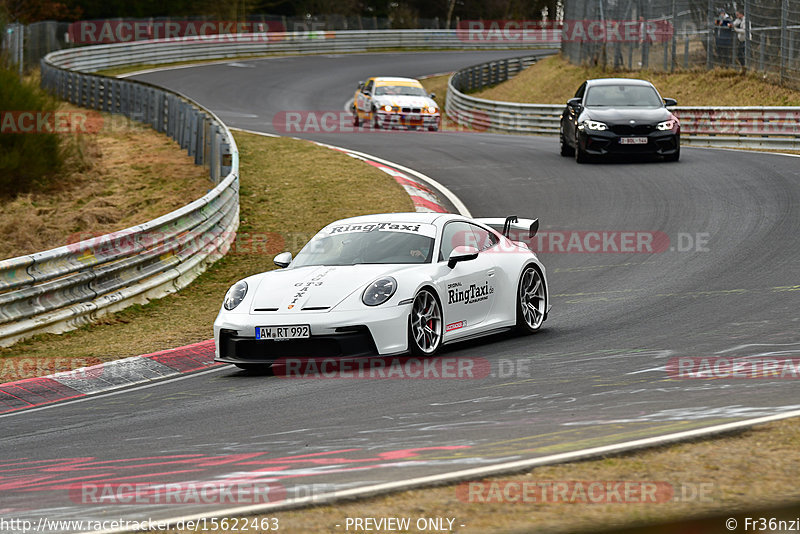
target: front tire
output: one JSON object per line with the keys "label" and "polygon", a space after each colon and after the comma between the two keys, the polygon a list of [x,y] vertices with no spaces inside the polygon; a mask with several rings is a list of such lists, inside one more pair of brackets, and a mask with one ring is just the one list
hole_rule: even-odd
{"label": "front tire", "polygon": [[547,307],[545,281],[540,271],[534,265],[528,265],[521,274],[518,285],[516,304],[516,324],[517,330],[523,333],[534,333],[540,329],[546,315]]}
{"label": "front tire", "polygon": [[576,135],[574,151],[575,161],[580,164],[588,162],[589,157],[585,151],[581,149],[579,140]]}
{"label": "front tire", "polygon": [[372,116],[372,123],[373,129],[378,130],[382,128],[378,119],[378,115],[377,110],[373,109],[371,114]]}
{"label": "front tire", "polygon": [[561,156],[568,157],[572,157],[574,154],[574,148],[569,145],[564,136],[562,131],[560,134],[560,152]]}
{"label": "front tire", "polygon": [[670,162],[675,162],[679,160],[680,156],[680,146],[678,146],[675,153],[670,155],[664,156],[664,160]]}
{"label": "front tire", "polygon": [[443,321],[441,305],[431,290],[424,288],[417,293],[414,299],[409,319],[408,340],[409,351],[416,356],[432,356],[441,348],[443,329]]}

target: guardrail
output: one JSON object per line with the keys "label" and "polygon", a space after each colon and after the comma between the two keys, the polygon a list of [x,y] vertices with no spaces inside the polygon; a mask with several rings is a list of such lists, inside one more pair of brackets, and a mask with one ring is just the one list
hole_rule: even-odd
{"label": "guardrail", "polygon": [[207,165],[215,187],[203,197],[155,220],[117,232],[42,252],[0,261],[0,347],[37,333],[66,331],[95,320],[98,316],[181,289],[227,252],[239,224],[238,177],[238,151],[231,132],[214,114],[180,94],[140,82],[120,80],[68,70],[90,55],[91,48],[55,52],[41,61],[42,86],[76,105],[124,115],[131,119],[145,123],[175,139],[201,165]]}
{"label": "guardrail", "polygon": [[[476,129],[509,133],[559,135],[560,117],[565,105],[534,104],[494,101],[468,95],[464,92],[476,90],[503,82],[534,62],[536,58],[526,57],[489,62],[464,69],[453,74],[449,81],[445,110],[450,119]],[[672,109],[681,122],[681,143],[685,145],[740,148],[763,148],[781,150],[800,150],[800,107],[715,107],[677,106]]]}
{"label": "guardrail", "polygon": [[92,46],[55,52],[56,57],[65,52],[69,54],[69,67],[87,72],[139,63],[158,64],[189,60],[204,60],[287,53],[330,53],[401,49],[419,50],[434,49],[469,49],[558,48],[561,40],[532,44],[483,41],[475,41],[467,38],[464,32],[457,30],[380,30],[368,31],[354,30],[350,31],[325,31],[210,35],[176,38],[164,41],[141,41]]}

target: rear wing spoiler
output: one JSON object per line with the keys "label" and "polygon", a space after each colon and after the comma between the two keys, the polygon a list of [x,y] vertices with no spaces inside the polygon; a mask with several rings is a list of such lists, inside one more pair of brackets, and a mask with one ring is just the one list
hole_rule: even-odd
{"label": "rear wing spoiler", "polygon": [[516,216],[510,216],[505,218],[479,218],[475,220],[495,230],[510,239],[516,241],[527,241],[533,238],[537,233],[539,226],[539,219],[523,219]]}

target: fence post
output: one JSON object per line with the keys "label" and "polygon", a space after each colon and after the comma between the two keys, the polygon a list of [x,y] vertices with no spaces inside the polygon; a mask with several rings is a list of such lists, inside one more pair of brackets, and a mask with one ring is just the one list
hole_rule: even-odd
{"label": "fence post", "polygon": [[788,60],[787,44],[788,6],[788,0],[782,0],[781,7],[781,14],[780,49],[780,83],[782,86],[785,82],[787,60]]}

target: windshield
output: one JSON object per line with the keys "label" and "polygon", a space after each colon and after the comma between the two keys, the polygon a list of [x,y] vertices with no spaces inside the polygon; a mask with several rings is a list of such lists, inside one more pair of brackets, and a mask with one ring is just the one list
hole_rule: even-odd
{"label": "windshield", "polygon": [[423,97],[428,96],[423,88],[414,86],[397,85],[395,86],[380,86],[375,89],[375,96],[388,95],[417,96]]}
{"label": "windshield", "polygon": [[650,108],[664,106],[655,89],[650,86],[632,85],[601,85],[588,88],[584,105],[587,107],[646,107]]}
{"label": "windshield", "polygon": [[321,232],[314,237],[298,254],[292,263],[292,267],[324,265],[328,266],[366,264],[413,264],[430,262],[432,254],[434,239],[425,235],[401,231],[361,231],[329,234]]}

